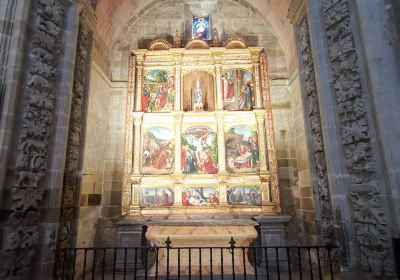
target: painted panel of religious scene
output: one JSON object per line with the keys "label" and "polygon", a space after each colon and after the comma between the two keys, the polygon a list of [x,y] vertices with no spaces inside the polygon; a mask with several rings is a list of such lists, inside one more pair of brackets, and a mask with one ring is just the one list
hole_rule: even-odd
{"label": "painted panel of religious scene", "polygon": [[195,187],[184,190],[182,194],[182,205],[185,206],[203,206],[218,205],[219,203],[219,197],[218,193],[214,188],[204,187]]}
{"label": "painted panel of religious scene", "polygon": [[184,111],[194,111],[198,112],[209,111],[213,111],[215,107],[214,104],[214,80],[213,75],[207,72],[203,71],[194,71],[184,75],[183,82],[183,107]]}
{"label": "painted panel of religious scene", "polygon": [[141,100],[142,111],[149,112],[162,112],[174,110],[175,86],[174,84],[175,80],[174,76],[169,70],[153,69],[154,70],[147,71],[144,76],[144,82],[142,95]]}
{"label": "painted panel of religious scene", "polygon": [[195,126],[187,129],[182,136],[182,147],[181,154],[182,170],[184,174],[199,173],[214,174],[218,172],[217,135],[211,128],[204,126]]}
{"label": "painted panel of religious scene", "polygon": [[171,206],[173,203],[173,193],[171,189],[167,188],[144,188],[140,193],[140,203],[141,207],[162,207]]}
{"label": "painted panel of religious scene", "polygon": [[236,173],[249,172],[247,173],[257,172],[259,169],[259,158],[258,139],[256,130],[254,128],[246,126],[232,126],[225,134],[225,138],[226,160],[227,171],[232,173]]}
{"label": "painted panel of religious scene", "polygon": [[170,129],[165,127],[152,127],[146,131],[143,135],[142,141],[143,145],[142,156],[142,174],[148,174],[152,175],[159,174],[169,174],[173,172],[174,164],[174,152],[175,146],[174,135]]}
{"label": "painted panel of religious scene", "polygon": [[239,187],[233,187],[228,189],[227,192],[227,198],[228,204],[233,205],[245,205],[256,206],[261,205],[262,200],[262,196],[261,191],[257,188],[255,187],[241,186]]}
{"label": "painted panel of religious scene", "polygon": [[224,110],[252,110],[254,102],[254,92],[253,77],[252,73],[243,69],[228,69],[223,73],[222,78],[222,87]]}

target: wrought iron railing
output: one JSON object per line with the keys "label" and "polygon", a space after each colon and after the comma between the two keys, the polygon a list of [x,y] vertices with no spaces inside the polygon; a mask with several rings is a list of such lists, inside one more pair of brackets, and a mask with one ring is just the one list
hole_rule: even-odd
{"label": "wrought iron railing", "polygon": [[245,247],[235,246],[235,242],[232,238],[229,247],[173,247],[168,239],[165,246],[150,247],[88,248],[79,248],[57,249],[57,255],[59,259],[59,265],[55,274],[56,279],[104,279],[171,280],[180,279],[213,280],[234,279],[253,280],[264,279],[268,280],[279,279],[340,279],[337,265],[332,259],[332,253],[335,248],[327,246],[255,246]]}

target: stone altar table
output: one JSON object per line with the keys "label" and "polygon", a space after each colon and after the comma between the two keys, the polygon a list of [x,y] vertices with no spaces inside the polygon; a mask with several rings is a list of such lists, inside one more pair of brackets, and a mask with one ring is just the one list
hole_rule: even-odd
{"label": "stone altar table", "polygon": [[[232,255],[228,248],[232,236],[236,242],[234,247],[245,247],[250,246],[252,242],[258,236],[255,227],[257,223],[249,219],[229,219],[225,220],[215,220],[207,221],[199,220],[173,221],[169,220],[159,221],[152,221],[145,223],[148,227],[146,237],[151,243],[155,243],[159,246],[165,246],[165,242],[169,236],[171,243],[171,249],[167,258],[167,248],[160,249],[158,255],[158,274],[167,274],[167,262],[169,262],[169,275],[177,275],[179,266],[181,275],[188,275],[190,265],[190,274],[195,275],[200,274],[200,268],[203,275],[210,274],[211,270],[215,274],[221,274],[221,262],[223,265],[223,272],[227,274],[232,274]],[[243,257],[246,264],[245,268],[247,274],[253,274],[254,272],[248,258],[248,249],[238,248],[234,250],[234,268],[236,274],[243,274],[244,270]],[[156,270],[155,264],[151,270],[150,275],[154,275]],[[181,247],[199,247],[195,249],[176,249]],[[224,247],[221,252],[220,247]],[[199,256],[201,250],[201,260]],[[190,255],[190,264],[189,261],[189,253]]]}

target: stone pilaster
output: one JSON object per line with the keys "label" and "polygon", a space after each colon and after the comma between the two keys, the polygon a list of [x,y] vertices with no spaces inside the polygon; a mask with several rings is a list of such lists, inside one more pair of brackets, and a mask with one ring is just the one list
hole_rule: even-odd
{"label": "stone pilaster", "polygon": [[[80,199],[82,166],[84,150],[84,143],[86,115],[88,104],[88,87],[90,75],[91,49],[92,51],[93,32],[96,21],[93,9],[89,2],[83,1],[81,4],[81,9],[76,52],[74,75],[71,110],[68,135],[62,199],[57,245],[58,248],[69,248],[75,246],[78,226]],[[64,257],[61,253],[56,256],[55,278],[62,278],[62,265]],[[69,270],[71,272],[72,266]]]}
{"label": "stone pilaster", "polygon": [[[342,242],[347,254],[342,257],[346,277],[360,277],[364,279],[390,279],[394,277],[391,238],[388,223],[386,207],[386,192],[379,155],[379,149],[376,145],[377,141],[368,89],[361,67],[363,62],[359,55],[353,23],[353,1],[341,0],[310,0],[308,22],[318,91],[322,93],[319,98],[323,136],[325,143],[326,164],[329,176],[329,183],[333,206],[338,214],[337,223],[344,238]],[[321,39],[321,33],[327,37]]]}
{"label": "stone pilaster", "polygon": [[331,201],[329,186],[325,152],[324,141],[322,133],[321,116],[319,105],[319,95],[316,84],[315,75],[314,64],[312,56],[307,16],[301,21],[296,34],[298,39],[300,66],[300,77],[303,83],[302,92],[302,96],[304,111],[304,115],[307,116],[305,124],[309,138],[310,164],[310,168],[313,175],[312,180],[315,208],[316,206],[316,219],[318,232],[324,244],[335,244],[334,216]]}
{"label": "stone pilaster", "polygon": [[[22,32],[17,35],[20,43],[24,45],[20,52],[21,60],[13,60],[20,65],[13,65],[17,69],[23,69],[15,79],[12,86],[17,88],[20,95],[11,97],[15,100],[11,105],[13,114],[2,121],[2,126],[6,123],[13,132],[7,136],[8,140],[14,142],[13,148],[8,150],[4,158],[3,149],[1,159],[6,159],[4,164],[9,171],[1,180],[1,196],[2,213],[0,223],[2,240],[0,256],[2,263],[0,270],[0,279],[50,279],[54,262],[54,250],[56,240],[61,199],[71,100],[74,61],[79,18],[79,1],[51,1],[51,5],[46,0],[33,0],[31,1],[17,1],[19,17],[25,17],[30,28],[26,30],[26,35]],[[12,89],[6,87],[8,92]]]}

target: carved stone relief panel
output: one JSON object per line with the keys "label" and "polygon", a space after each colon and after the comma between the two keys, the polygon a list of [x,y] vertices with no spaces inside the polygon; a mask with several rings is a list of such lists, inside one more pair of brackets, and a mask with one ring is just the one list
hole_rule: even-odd
{"label": "carved stone relief panel", "polygon": [[371,138],[371,125],[368,118],[366,102],[367,97],[361,81],[361,72],[359,66],[359,58],[356,51],[355,38],[351,25],[351,15],[348,0],[323,0],[322,7],[328,44],[328,53],[331,64],[333,79],[333,87],[336,98],[343,155],[345,159],[345,167],[351,178],[350,201],[356,240],[359,246],[359,261],[361,269],[371,274],[375,277],[393,277],[393,272],[394,265],[392,261],[389,232],[384,210],[384,203],[378,185],[382,178],[377,168],[377,162],[375,158]]}
{"label": "carved stone relief panel", "polygon": [[315,77],[315,70],[312,55],[310,38],[308,26],[307,16],[301,22],[299,26],[300,51],[303,62],[306,95],[304,99],[305,114],[308,114],[309,125],[312,141],[311,159],[313,166],[314,175],[317,179],[314,188],[314,200],[320,210],[318,214],[320,219],[318,227],[322,239],[325,244],[333,244],[335,241],[335,236],[333,214],[330,195],[326,162],[325,158],[324,143],[322,132],[321,119],[318,98],[318,94]]}
{"label": "carved stone relief panel", "polygon": [[27,279],[31,278],[32,265],[37,254],[37,246],[39,242],[40,208],[46,189],[45,179],[48,169],[50,142],[55,108],[56,90],[60,73],[58,69],[59,63],[59,56],[63,49],[62,39],[66,10],[65,1],[47,0],[37,0],[32,2],[32,11],[31,40],[28,47],[27,66],[25,82],[22,88],[24,97],[21,118],[16,126],[20,128],[16,132],[18,150],[12,172],[8,175],[6,186],[10,193],[10,201],[5,204],[9,206],[9,213],[3,225],[3,241],[1,255],[0,279]]}

